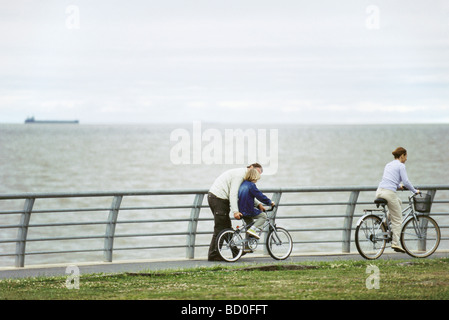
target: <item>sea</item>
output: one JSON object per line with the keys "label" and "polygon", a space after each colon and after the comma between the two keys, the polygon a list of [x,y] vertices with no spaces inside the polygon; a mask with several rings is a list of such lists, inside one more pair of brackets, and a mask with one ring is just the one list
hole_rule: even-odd
{"label": "sea", "polygon": [[[243,167],[254,162],[260,162],[265,168],[258,185],[259,189],[317,186],[376,186],[380,181],[385,164],[393,159],[391,152],[397,147],[402,146],[408,150],[407,172],[410,180],[414,185],[449,184],[449,124],[352,125],[280,124],[235,124],[194,122],[170,124],[0,124],[0,194],[151,190],[208,189],[218,175],[230,168]],[[185,257],[185,248],[176,253],[153,253],[158,250],[141,250],[127,257],[125,250],[119,253],[119,259]],[[60,262],[53,254],[26,257],[33,263]],[[5,228],[0,230],[0,240],[15,238],[16,230]],[[27,245],[27,250],[44,251],[52,249],[37,241]],[[19,215],[1,215],[0,224],[18,223]],[[329,247],[324,246],[309,248],[305,245],[302,251],[322,250],[327,252],[341,249],[341,245]],[[0,201],[0,211],[23,208],[23,203],[11,205],[6,201]],[[10,251],[15,244],[0,244],[0,253]],[[0,257],[0,266],[10,264],[9,257]],[[210,218],[210,211],[202,209],[200,217]],[[52,223],[56,214],[45,216],[46,222]],[[86,253],[84,257],[76,259],[98,259]],[[33,215],[31,222],[42,221]],[[201,241],[207,244],[209,235]],[[159,213],[152,212],[152,219]],[[213,226],[209,222],[205,230]],[[286,228],[291,227],[285,219]],[[171,240],[165,238],[165,244]]]}

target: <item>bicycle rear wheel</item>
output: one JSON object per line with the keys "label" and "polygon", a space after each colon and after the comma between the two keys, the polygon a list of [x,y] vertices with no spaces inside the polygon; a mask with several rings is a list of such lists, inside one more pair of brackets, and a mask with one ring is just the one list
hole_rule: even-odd
{"label": "bicycle rear wheel", "polygon": [[363,217],[357,226],[355,232],[355,240],[356,246],[358,251],[365,259],[372,260],[379,258],[383,253],[385,249],[387,240],[386,235],[385,237],[386,232],[384,224],[382,224],[381,218],[375,215],[368,215]]}
{"label": "bicycle rear wheel", "polygon": [[217,237],[217,248],[218,252],[223,259],[228,262],[233,262],[238,260],[241,256],[243,252],[244,247],[244,243],[240,233],[235,232],[233,229],[226,229],[221,231]]}
{"label": "bicycle rear wheel", "polygon": [[439,227],[435,220],[427,216],[417,216],[417,219],[411,218],[405,223],[401,233],[401,243],[406,252],[412,257],[423,258],[427,257],[434,253],[439,245],[441,236]]}
{"label": "bicycle rear wheel", "polygon": [[291,237],[288,231],[284,228],[276,227],[276,230],[273,229],[268,232],[266,246],[267,244],[267,250],[271,257],[277,260],[283,260],[289,257],[292,251],[293,246],[293,242]]}

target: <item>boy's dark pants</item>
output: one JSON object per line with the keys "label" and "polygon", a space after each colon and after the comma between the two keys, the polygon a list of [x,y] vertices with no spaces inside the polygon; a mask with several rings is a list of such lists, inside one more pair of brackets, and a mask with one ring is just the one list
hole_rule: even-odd
{"label": "boy's dark pants", "polygon": [[216,239],[220,231],[227,228],[231,228],[232,226],[231,220],[229,216],[230,208],[230,204],[229,200],[221,199],[217,197],[213,194],[209,192],[208,195],[208,203],[214,217],[214,230],[208,253],[208,261],[218,260],[222,260],[217,250]]}

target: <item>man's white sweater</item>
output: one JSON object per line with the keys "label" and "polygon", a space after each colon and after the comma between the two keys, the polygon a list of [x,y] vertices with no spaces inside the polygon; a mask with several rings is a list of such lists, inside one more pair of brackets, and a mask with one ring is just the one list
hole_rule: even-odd
{"label": "man's white sweater", "polygon": [[221,199],[229,200],[230,202],[231,213],[239,212],[238,205],[238,191],[240,186],[244,179],[247,169],[245,168],[237,168],[228,170],[221,174],[215,181],[211,187],[209,191],[217,197]]}

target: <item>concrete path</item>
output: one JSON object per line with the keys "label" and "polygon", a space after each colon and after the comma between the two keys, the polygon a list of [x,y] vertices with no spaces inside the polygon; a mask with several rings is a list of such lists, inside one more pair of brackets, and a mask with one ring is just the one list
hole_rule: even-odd
{"label": "concrete path", "polygon": [[[282,261],[278,261],[266,256],[255,256],[248,255],[241,258],[238,262],[232,263],[207,261],[207,259],[160,260],[130,261],[107,263],[75,263],[60,265],[43,265],[29,266],[22,268],[0,268],[0,279],[17,278],[44,276],[65,276],[70,274],[70,270],[66,272],[68,266],[78,266],[81,275],[95,273],[115,273],[165,270],[170,269],[175,270],[200,267],[210,267],[216,265],[222,265],[226,266],[233,265],[239,265],[244,266],[260,264],[297,263],[309,261],[329,261],[354,259],[355,260],[364,260],[361,256],[355,253],[349,254],[330,254],[320,254],[298,255],[292,256],[286,260]],[[384,253],[380,259],[413,259],[406,254],[392,253]],[[430,258],[438,258],[449,257],[449,252],[439,252],[433,254]]]}

